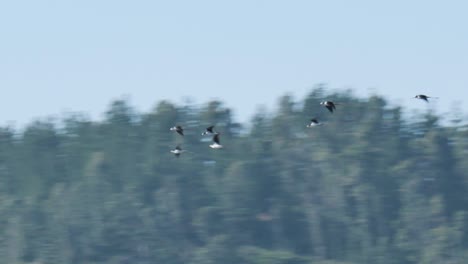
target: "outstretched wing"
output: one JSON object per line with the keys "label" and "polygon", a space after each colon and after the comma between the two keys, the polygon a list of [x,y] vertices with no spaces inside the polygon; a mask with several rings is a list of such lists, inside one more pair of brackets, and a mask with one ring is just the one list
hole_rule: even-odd
{"label": "outstretched wing", "polygon": [[219,133],[217,133],[213,136],[213,140],[216,144],[220,144],[220,142]]}
{"label": "outstretched wing", "polygon": [[326,105],[326,108],[332,113],[333,113],[334,107],[330,105]]}
{"label": "outstretched wing", "polygon": [[183,132],[183,128],[181,126],[177,126],[176,128],[176,132],[181,135],[184,136]]}
{"label": "outstretched wing", "polygon": [[210,126],[207,128],[205,129],[209,132],[212,133],[214,133],[213,130],[214,126],[212,126],[214,125]]}

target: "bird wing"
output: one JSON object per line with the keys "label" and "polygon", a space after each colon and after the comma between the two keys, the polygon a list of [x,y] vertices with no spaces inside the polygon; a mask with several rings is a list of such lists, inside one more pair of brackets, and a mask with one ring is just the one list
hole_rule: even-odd
{"label": "bird wing", "polygon": [[214,126],[208,126],[210,127],[206,128],[207,131],[211,133],[213,133],[213,130]]}
{"label": "bird wing", "polygon": [[176,131],[178,133],[183,136],[184,136],[183,132],[183,128],[181,126],[177,126]]}
{"label": "bird wing", "polygon": [[335,109],[333,107],[329,105],[325,105],[328,110],[332,113],[333,113],[333,109]]}
{"label": "bird wing", "polygon": [[213,141],[218,144],[220,144],[219,134],[218,133],[213,136]]}

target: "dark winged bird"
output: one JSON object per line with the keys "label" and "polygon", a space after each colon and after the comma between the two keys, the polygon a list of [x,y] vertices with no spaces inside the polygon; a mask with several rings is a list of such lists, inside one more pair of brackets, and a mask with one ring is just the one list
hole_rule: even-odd
{"label": "dark winged bird", "polygon": [[220,144],[220,135],[219,133],[215,133],[213,137],[213,143],[209,145],[210,147],[214,149],[219,149],[224,147]]}
{"label": "dark winged bird", "polygon": [[425,101],[428,102],[428,99],[431,98],[438,98],[436,97],[432,97],[425,95],[419,94],[421,95],[416,95],[414,98],[420,99]]}
{"label": "dark winged bird", "polygon": [[179,146],[181,145],[178,145],[174,148],[176,149],[171,150],[170,152],[174,154],[177,158],[185,151]]}
{"label": "dark winged bird", "polygon": [[320,123],[316,118],[314,118],[310,120],[310,124],[309,124],[305,127],[312,127],[322,125],[321,121]]}
{"label": "dark winged bird", "polygon": [[184,131],[182,127],[183,126],[178,125],[176,126],[175,126],[169,129],[172,131],[175,131],[182,136],[184,136],[183,131]]}
{"label": "dark winged bird", "polygon": [[335,109],[336,111],[336,104],[334,102],[330,101],[324,101],[320,103],[320,104],[325,106],[332,114]]}
{"label": "dark winged bird", "polygon": [[215,133],[213,129],[214,129],[214,126],[213,125],[206,128],[206,129],[202,134],[202,135],[206,135],[213,134]]}

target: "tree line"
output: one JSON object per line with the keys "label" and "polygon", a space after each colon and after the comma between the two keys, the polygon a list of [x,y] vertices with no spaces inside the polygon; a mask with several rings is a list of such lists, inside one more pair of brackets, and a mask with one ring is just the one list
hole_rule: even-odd
{"label": "tree line", "polygon": [[[220,101],[211,101],[202,106],[161,101],[148,113],[138,113],[125,99],[111,102],[103,121],[93,121],[81,114],[71,114],[59,122],[34,121],[20,131],[7,126],[0,128],[0,257],[5,263],[90,263],[239,264],[402,264],[463,263],[468,255],[468,226],[467,175],[468,127],[458,120],[441,126],[441,117],[429,110],[409,118],[404,117],[404,108],[389,105],[380,95],[357,99],[350,91],[331,93],[317,87],[299,102],[288,96],[280,97],[275,111],[259,110],[246,125],[236,122],[232,111]],[[210,139],[200,135],[208,125],[215,125],[222,136],[224,148],[216,151],[208,147]],[[332,115],[319,104],[326,96],[342,104]],[[176,159],[169,151],[179,143],[188,151]],[[177,124],[183,124],[185,129],[183,138],[168,129]],[[311,128],[306,127],[311,117],[318,117],[325,125]]]}

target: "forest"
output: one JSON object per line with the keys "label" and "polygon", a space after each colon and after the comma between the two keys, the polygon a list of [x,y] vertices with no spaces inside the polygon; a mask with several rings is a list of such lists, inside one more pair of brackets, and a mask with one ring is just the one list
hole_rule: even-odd
{"label": "forest", "polygon": [[[400,106],[393,106],[383,97],[376,95],[360,98],[351,91],[331,91],[317,87],[299,101],[288,95],[279,98],[274,110],[258,110],[247,123],[239,123],[233,118],[235,109],[229,109],[222,101],[214,100],[201,105],[177,104],[155,98],[155,106],[151,111],[140,113],[126,100],[116,100],[110,103],[103,120],[95,121],[80,113],[70,114],[60,120],[44,119],[33,121],[21,129],[5,126],[0,129],[0,263],[17,264],[121,264],[241,264],[444,264],[468,263],[468,127],[462,113],[447,118],[436,114],[429,103],[415,99],[415,103],[427,105],[427,110],[410,114]],[[210,149],[211,138],[200,134],[210,125],[214,125],[221,136],[222,149]],[[319,103],[325,98],[341,102],[332,114]],[[177,158],[169,151],[179,144],[186,151]],[[176,125],[184,125],[184,137],[168,129]],[[309,128],[305,126],[316,116],[324,125]]]}

